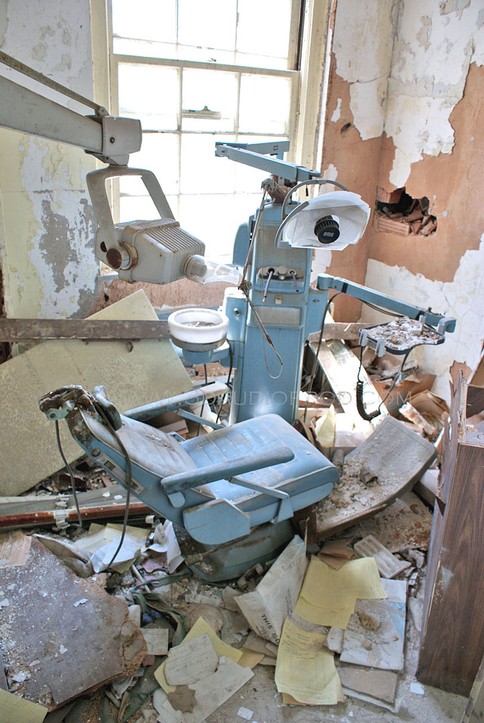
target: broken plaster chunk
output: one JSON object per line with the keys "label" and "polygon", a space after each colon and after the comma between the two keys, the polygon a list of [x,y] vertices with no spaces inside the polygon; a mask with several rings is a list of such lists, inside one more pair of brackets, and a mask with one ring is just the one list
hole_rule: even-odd
{"label": "broken plaster chunk", "polygon": [[165,672],[165,676],[168,684],[173,686],[182,685],[190,685],[202,680],[215,672],[218,666],[219,658],[207,634],[203,634],[171,649],[166,661]]}
{"label": "broken plaster chunk", "polygon": [[361,610],[357,610],[357,615],[360,623],[363,628],[367,630],[378,630],[381,625],[381,621],[374,614],[373,616],[370,612],[359,609]]}
{"label": "broken plaster chunk", "polygon": [[86,598],[82,598],[77,601],[73,603],[74,607],[79,607],[77,606],[83,605],[88,602],[88,599]]}

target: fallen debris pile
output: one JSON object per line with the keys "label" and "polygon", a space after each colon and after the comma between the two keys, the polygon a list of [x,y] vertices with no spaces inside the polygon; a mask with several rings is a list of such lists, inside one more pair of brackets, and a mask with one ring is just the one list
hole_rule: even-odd
{"label": "fallen debris pile", "polygon": [[[393,507],[402,518],[402,502],[398,500],[384,510],[386,535],[379,539],[378,515],[347,529],[323,544],[308,560],[304,542],[297,535],[275,562],[248,573],[226,587],[210,585],[192,577],[179,555],[171,525],[150,520],[151,526],[128,526],[120,549],[121,526],[92,524],[87,532],[67,531],[31,536],[21,532],[3,533],[0,542],[0,625],[7,694],[6,710],[18,711],[18,705],[34,705],[38,722],[51,710],[63,709],[69,720],[89,721],[90,710],[103,710],[103,721],[159,721],[163,723],[201,723],[252,679],[255,665],[272,666],[282,705],[338,705],[348,696],[398,711],[398,677],[404,673],[405,610],[411,599],[411,615],[418,617],[420,604],[414,594],[421,589],[425,551],[430,530],[430,514],[417,498],[407,507],[423,506],[427,516],[413,519],[420,532],[408,544],[393,540],[390,532],[399,532],[391,518]],[[119,559],[106,570],[116,548],[120,551]]]}

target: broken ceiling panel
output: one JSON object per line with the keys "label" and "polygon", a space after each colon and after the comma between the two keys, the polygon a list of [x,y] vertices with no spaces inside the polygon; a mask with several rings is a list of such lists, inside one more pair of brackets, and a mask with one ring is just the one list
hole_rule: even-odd
{"label": "broken ceiling panel", "polygon": [[52,710],[72,699],[120,677],[129,677],[138,668],[146,652],[146,646],[140,630],[129,620],[128,607],[124,600],[109,595],[95,582],[77,577],[37,540],[33,539],[26,565],[13,568],[0,568],[0,586],[5,604],[0,607],[0,626],[4,659],[10,691],[15,692]]}

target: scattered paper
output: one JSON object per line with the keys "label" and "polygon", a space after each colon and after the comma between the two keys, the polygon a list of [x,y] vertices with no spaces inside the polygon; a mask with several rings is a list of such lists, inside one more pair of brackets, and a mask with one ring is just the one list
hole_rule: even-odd
{"label": "scattered paper", "polygon": [[0,723],[12,723],[16,721],[24,723],[42,723],[47,715],[48,710],[39,704],[29,701],[6,691],[0,689]]}
{"label": "scattered paper", "polygon": [[372,697],[376,701],[383,701],[393,706],[395,702],[398,680],[398,674],[394,672],[381,670],[371,670],[351,665],[338,667],[338,671],[343,687],[353,692],[358,692]]}
{"label": "scattered paper", "polygon": [[303,583],[300,595],[295,608],[295,613],[302,618],[316,625],[346,628],[350,618],[354,611],[357,599],[372,599],[385,598],[386,594],[381,582],[374,558],[362,558],[358,560],[351,560],[339,570],[334,570],[316,557],[312,557]]}
{"label": "scattered paper", "polygon": [[252,629],[261,637],[275,644],[279,643],[284,620],[292,612],[300,591],[302,582],[307,568],[307,560],[304,542],[297,535],[289,544],[278,558],[253,592],[247,593],[234,598],[242,613],[249,623]]}
{"label": "scattered paper", "polygon": [[[204,634],[208,635],[213,646],[218,656],[228,658],[237,663],[241,661],[243,653],[239,650],[228,645],[221,640],[214,631],[203,618],[199,618],[184,639],[182,644]],[[165,660],[155,672],[155,677],[157,681],[166,693],[174,692],[176,688],[168,684],[165,675],[165,666],[166,662]]]}
{"label": "scattered paper", "polygon": [[285,622],[279,648],[275,676],[276,685],[279,692],[288,694],[300,703],[312,705],[333,705],[345,699],[335,665],[333,654],[323,647],[325,635],[319,632],[304,629],[289,618]]}
{"label": "scattered paper", "polygon": [[184,723],[183,713],[179,710],[175,710],[171,704],[165,691],[161,687],[154,692],[152,701],[155,709],[159,715],[158,721],[161,723]]}
{"label": "scattered paper", "polygon": [[254,676],[250,668],[243,667],[229,659],[221,657],[216,672],[197,683],[188,687],[188,691],[194,691],[195,704],[192,711],[184,712],[182,720],[186,723],[204,723],[209,716]]}
{"label": "scattered paper", "polygon": [[160,656],[167,655],[168,651],[169,638],[168,629],[155,627],[151,628],[143,627],[141,630],[147,646],[148,655]]}
{"label": "scattered paper", "polygon": [[345,565],[348,560],[354,558],[354,551],[343,542],[336,540],[328,542],[322,546],[317,556],[322,561],[334,569],[339,569]]}
{"label": "scattered paper", "polygon": [[184,559],[181,553],[172,522],[167,521],[161,523],[155,528],[154,541],[148,549],[155,552],[164,553],[166,556],[166,562],[168,573],[171,574],[181,565]]}
{"label": "scattered paper", "polygon": [[237,712],[237,716],[245,720],[251,721],[253,717],[253,711],[242,706],[242,707],[239,708]]}
{"label": "scattered paper", "polygon": [[165,676],[168,684],[173,686],[182,685],[192,685],[214,673],[218,666],[219,659],[208,635],[204,634],[191,640],[185,641],[181,644],[172,648],[165,663]]}
{"label": "scattered paper", "polygon": [[343,648],[340,658],[341,662],[345,662],[379,669],[400,671],[403,667],[404,657],[405,623],[406,589],[406,581],[381,579],[381,583],[389,597],[384,600],[359,600],[355,610],[344,633]]}
{"label": "scattered paper", "polygon": [[[74,549],[80,550],[89,555],[91,564],[96,574],[106,569],[118,547],[121,537],[123,526],[119,524],[98,525],[94,523],[90,526],[88,534],[73,543]],[[116,556],[115,562],[111,567],[117,570],[127,569],[133,560],[138,557],[145,543],[147,530],[127,525],[122,547]]]}

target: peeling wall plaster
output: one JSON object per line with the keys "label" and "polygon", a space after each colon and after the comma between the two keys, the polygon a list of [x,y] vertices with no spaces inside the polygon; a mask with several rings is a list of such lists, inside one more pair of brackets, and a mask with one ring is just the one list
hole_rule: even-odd
{"label": "peeling wall plaster", "polygon": [[422,159],[423,155],[437,156],[441,153],[451,153],[454,145],[454,131],[449,120],[450,114],[463,95],[470,64],[474,62],[479,65],[483,64],[484,32],[479,18],[483,8],[481,1],[437,3],[433,0],[423,0],[418,3],[405,1],[401,3],[397,37],[393,52],[392,68],[388,84],[388,94],[384,129],[387,135],[393,138],[396,149],[393,165],[388,180],[396,187],[404,187],[410,174],[412,164]]}
{"label": "peeling wall plaster", "polygon": [[386,91],[391,67],[394,34],[398,1],[365,0],[367,2],[338,2],[333,43],[333,50],[336,60],[336,73],[350,84],[350,106],[354,119],[354,123],[363,140],[380,136],[384,128]]}
{"label": "peeling wall plaster", "polygon": [[[0,129],[0,144],[2,162],[0,169],[0,192],[2,199],[3,217],[0,221],[0,257],[4,271],[6,312],[11,317],[45,317],[87,315],[94,304],[98,268],[93,249],[94,223],[85,181],[86,173],[95,167],[95,161],[82,150],[8,130]],[[0,0],[0,47],[6,52],[87,97],[93,97],[90,8],[89,0],[53,0],[48,4],[42,3],[41,14],[37,0],[25,0],[21,3]],[[0,65],[0,73],[86,115],[89,111],[68,100],[64,100],[22,77],[15,77]]]}
{"label": "peeling wall plaster", "polygon": [[[417,357],[423,368],[430,369],[437,375],[433,391],[439,396],[450,402],[449,380],[450,381],[449,369],[454,361],[465,362],[472,370],[477,367],[484,335],[484,280],[482,270],[484,266],[484,235],[483,233],[479,250],[468,250],[464,255],[453,281],[445,283],[432,281],[419,274],[415,275],[402,267],[391,267],[370,259],[367,268],[366,285],[423,308],[430,306],[435,311],[458,320],[456,332],[446,335],[446,341],[439,347],[422,346],[411,353]],[[364,307],[362,319],[366,321],[381,321],[382,317],[370,309]]]}
{"label": "peeling wall plaster", "polygon": [[[404,186],[410,173],[411,164],[421,159],[424,154],[435,156],[441,153],[452,153],[454,134],[449,119],[452,110],[462,97],[470,62],[482,64],[484,55],[484,11],[481,0],[437,2],[433,0],[390,2],[367,0],[356,3],[349,0],[339,0],[337,8],[333,46],[336,62],[336,73],[350,85],[350,106],[355,126],[363,140],[380,136],[384,130],[392,139],[397,149],[389,180],[396,188]],[[331,109],[333,123],[340,119],[340,105]]]}

